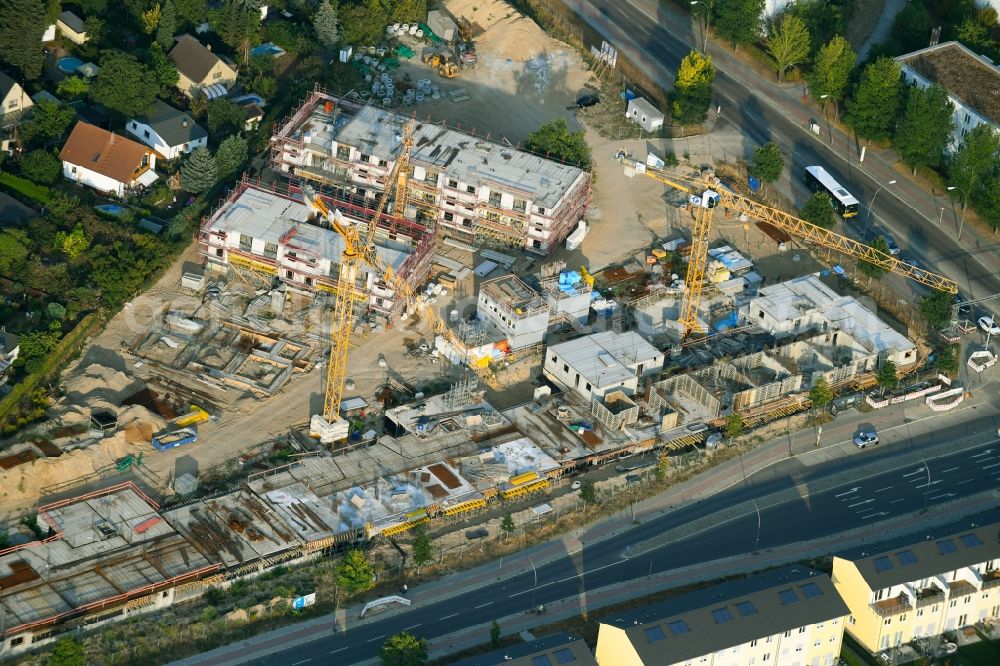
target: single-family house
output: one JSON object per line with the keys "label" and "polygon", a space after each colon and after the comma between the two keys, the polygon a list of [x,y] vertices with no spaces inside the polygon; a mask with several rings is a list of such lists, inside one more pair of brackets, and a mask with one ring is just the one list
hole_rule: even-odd
{"label": "single-family house", "polygon": [[4,331],[0,331],[0,382],[5,381],[13,364],[19,356],[19,336]]}
{"label": "single-family house", "polygon": [[248,131],[252,131],[257,129],[264,116],[264,112],[259,105],[252,103],[243,106],[246,115],[244,129]]}
{"label": "single-family house", "polygon": [[86,27],[85,29],[84,20],[69,10],[61,12],[56,24],[58,31],[69,40],[77,44],[84,44],[87,40]]}
{"label": "single-family house", "polygon": [[171,160],[207,144],[208,132],[193,120],[187,113],[176,109],[157,99],[149,112],[131,119],[126,126],[126,130],[140,141],[153,149],[165,159]]}
{"label": "single-family house", "polygon": [[2,124],[6,125],[11,120],[18,117],[33,106],[33,101],[20,84],[3,72],[0,72],[0,115],[3,119]]}
{"label": "single-family house", "polygon": [[237,68],[235,64],[215,54],[208,48],[189,35],[185,34],[179,37],[169,56],[178,69],[179,77],[177,87],[186,95],[193,98],[196,94],[202,94],[209,100],[225,97],[237,77]]}
{"label": "single-family house", "polygon": [[75,126],[60,153],[60,158],[63,162],[63,174],[67,178],[105,193],[123,196],[127,190],[149,186],[159,178],[154,170],[156,154],[151,148],[90,124],[80,121]]}

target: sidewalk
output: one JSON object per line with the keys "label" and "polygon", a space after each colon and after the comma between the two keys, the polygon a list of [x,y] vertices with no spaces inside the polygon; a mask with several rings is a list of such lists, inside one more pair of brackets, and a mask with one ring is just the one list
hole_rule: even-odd
{"label": "sidewalk", "polygon": [[[636,510],[636,519],[642,523],[662,514],[718,493],[788,458],[790,447],[797,460],[806,465],[814,465],[842,454],[844,443],[849,442],[857,421],[857,414],[849,410],[824,427],[826,437],[821,448],[814,447],[815,438],[811,430],[793,433],[791,445],[786,437],[775,438],[745,453],[742,457],[729,460],[639,503]],[[587,544],[613,539],[632,528],[631,510],[623,510],[581,529],[473,569],[454,573],[411,589],[408,595],[414,607],[437,602],[504,580],[525,574],[536,567],[582,549]],[[360,618],[363,603],[340,610],[336,618],[329,615],[279,629],[174,662],[186,666],[203,665],[226,666],[244,663],[287,648],[290,643],[301,643],[325,636],[339,628],[358,626],[385,618],[384,613]],[[905,445],[913,436],[948,428],[951,424],[968,423],[979,402],[969,401],[959,409],[933,418],[909,419],[905,413],[915,407],[900,404],[865,416],[865,420],[874,423],[883,435],[886,445]],[[614,590],[588,591],[584,605],[577,599],[568,600],[540,617],[532,615],[514,619],[528,627],[555,621],[562,607],[567,617],[584,609],[615,603],[627,596],[654,591],[653,582],[636,581],[634,585],[617,586]],[[789,559],[806,557],[801,547],[791,549],[787,547],[768,554],[760,554],[729,565],[750,570]],[[434,642],[433,649],[455,651],[484,642],[484,628],[468,628],[451,637]],[[661,589],[675,585],[696,570],[712,578],[723,575],[718,563],[707,563],[696,567],[662,574]],[[938,450],[954,450],[959,442],[950,441],[885,461],[881,466],[902,464],[911,456],[927,456]],[[814,546],[817,553],[844,546],[842,536],[836,535]],[[671,533],[677,538],[700,528],[701,521],[694,522]],[[894,521],[879,524],[872,534],[883,534]],[[991,422],[989,429],[980,431],[995,437],[996,427]],[[974,503],[969,501],[965,508],[970,510]],[[738,505],[725,512],[739,511]],[[515,631],[516,624],[504,631]],[[400,609],[388,612],[406,612]]]}

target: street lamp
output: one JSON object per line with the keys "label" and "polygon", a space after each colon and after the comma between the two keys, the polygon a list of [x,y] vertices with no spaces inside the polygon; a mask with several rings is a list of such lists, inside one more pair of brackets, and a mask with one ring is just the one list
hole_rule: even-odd
{"label": "street lamp", "polygon": [[924,465],[926,471],[927,477],[927,487],[925,490],[925,496],[924,513],[927,509],[928,498],[930,491],[931,478],[930,473],[929,467],[925,459],[921,459],[921,461]]}
{"label": "street lamp", "polygon": [[826,100],[830,95],[828,94],[819,95],[819,99],[822,100],[822,104],[824,112],[824,118],[828,126],[829,142],[832,148],[832,126],[829,120],[828,114],[828,110]]}
{"label": "street lamp", "polygon": [[958,186],[948,186],[946,190],[951,191],[958,190],[962,193],[963,197],[962,213],[961,218],[958,234],[958,240],[961,240],[964,223],[965,214],[968,202],[966,193],[964,189]]}
{"label": "street lamp", "polygon": [[693,7],[699,4],[703,5],[705,11],[704,16],[704,20],[702,23],[703,44],[702,51],[703,55],[707,55],[707,48],[708,42],[707,31],[709,26],[711,7],[705,0],[691,0],[689,4]]}
{"label": "street lamp", "polygon": [[535,600],[535,596],[537,588],[537,570],[533,562],[533,560],[529,555],[529,561],[532,567],[534,578],[532,593],[532,600],[531,607],[534,608]]}
{"label": "street lamp", "polygon": [[890,185],[894,185],[897,181],[894,179],[883,184],[878,188],[873,196],[867,211],[865,227],[866,236],[869,229],[869,223],[871,218],[872,208],[877,197],[881,190]]}

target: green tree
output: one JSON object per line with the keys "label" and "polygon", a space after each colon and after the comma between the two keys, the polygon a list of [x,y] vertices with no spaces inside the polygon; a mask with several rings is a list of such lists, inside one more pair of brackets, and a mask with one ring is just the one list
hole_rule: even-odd
{"label": "green tree", "polygon": [[958,353],[959,349],[958,345],[946,345],[938,350],[936,356],[935,364],[938,370],[950,376],[957,372],[959,367],[958,358]]}
{"label": "green tree", "polygon": [[796,15],[786,12],[772,27],[771,33],[766,42],[768,50],[774,59],[779,82],[790,67],[805,62],[810,54],[811,45],[809,31],[804,21]]}
{"label": "green tree", "polygon": [[856,59],[856,55],[851,48],[849,43],[842,37],[837,35],[825,45],[819,49],[814,60],[812,71],[807,79],[811,91],[814,97],[824,102],[832,102],[836,112],[838,100],[843,99]]}
{"label": "green tree", "polygon": [[424,666],[428,657],[427,643],[426,639],[416,637],[407,632],[402,632],[389,637],[384,643],[380,652],[381,666]]}
{"label": "green tree", "polygon": [[207,109],[207,122],[209,131],[218,139],[238,132],[243,128],[246,116],[244,109],[231,100],[227,99],[209,101]]}
{"label": "green tree", "polygon": [[672,117],[675,123],[683,125],[695,124],[704,121],[711,103],[712,87],[716,72],[710,56],[705,56],[697,51],[691,51],[680,63],[675,81],[674,88],[670,96]]}
{"label": "green tree", "polygon": [[180,170],[180,180],[182,188],[186,191],[194,194],[198,194],[210,190],[218,180],[218,168],[216,162],[211,153],[206,147],[199,147],[189,155]]}
{"label": "green tree", "polygon": [[753,160],[751,167],[750,173],[759,178],[766,183],[771,183],[775,182],[779,179],[784,168],[784,160],[780,147],[773,141],[756,148]]}
{"label": "green tree", "polygon": [[396,0],[392,8],[389,20],[390,22],[411,23],[425,20],[427,15],[427,0]]}
{"label": "green tree", "polygon": [[[952,156],[948,165],[948,173],[949,183],[957,188],[953,192],[956,196],[964,193],[969,197],[979,198],[984,185],[988,184],[1000,154],[1000,138],[989,123],[981,123],[967,132],[959,148]],[[966,196],[962,196],[962,206],[967,206]]]}
{"label": "green tree", "polygon": [[0,231],[0,276],[12,277],[16,274],[22,272],[23,266],[29,255],[28,247],[15,235],[7,231]]}
{"label": "green tree", "polygon": [[376,45],[382,38],[385,26],[388,22],[388,15],[380,0],[361,0],[356,3],[343,5],[338,12],[341,26],[340,37],[344,43],[360,46]]}
{"label": "green tree", "polygon": [[65,306],[57,302],[49,302],[46,308],[46,315],[49,320],[60,322],[65,319],[67,310]]}
{"label": "green tree", "polygon": [[47,24],[43,19],[46,9],[46,4],[40,0],[0,0],[0,60],[19,72],[24,79],[31,80],[37,79],[41,74],[43,62],[43,53],[40,43]]}
{"label": "green tree", "polygon": [[814,384],[810,391],[809,395],[810,401],[814,410],[819,411],[823,409],[830,403],[833,398],[833,392],[825,378],[821,376]]}
{"label": "green tree", "polygon": [[984,25],[978,18],[969,17],[956,28],[956,35],[959,41],[976,51],[982,52],[994,49],[997,43],[990,37],[990,31],[993,26]]}
{"label": "green tree", "polygon": [[831,197],[825,192],[817,192],[810,197],[800,211],[800,218],[825,229],[829,229],[833,227],[835,222],[833,204]]}
{"label": "green tree", "polygon": [[865,67],[851,97],[846,101],[847,119],[858,135],[865,139],[879,141],[890,137],[897,122],[903,91],[900,66],[894,59],[887,57],[880,57]]}
{"label": "green tree", "polygon": [[813,55],[820,46],[826,43],[836,35],[841,34],[846,30],[846,20],[840,4],[827,0],[797,0],[786,7],[786,13],[793,15],[801,19],[805,24],[811,39],[810,55]]}
{"label": "green tree", "polygon": [[83,644],[73,638],[67,637],[57,641],[51,653],[48,663],[51,666],[85,666],[87,659]]}
{"label": "green tree", "polygon": [[146,10],[140,12],[140,18],[143,31],[147,35],[152,34],[155,32],[159,23],[161,12],[161,7],[158,3],[152,5]]}
{"label": "green tree", "polygon": [[175,0],[175,6],[177,11],[179,27],[186,26],[191,27],[195,27],[205,20],[207,16],[207,5],[206,0]]}
{"label": "green tree", "polygon": [[730,440],[742,433],[744,426],[744,420],[741,414],[737,412],[732,412],[728,417],[724,428],[723,435]]}
{"label": "green tree", "polygon": [[526,146],[528,150],[570,163],[585,167],[589,165],[590,159],[590,149],[586,142],[583,131],[573,132],[569,130],[565,118],[561,116],[556,119],[540,127],[526,138]]}
{"label": "green tree", "polygon": [[593,481],[584,481],[581,486],[580,491],[580,497],[583,502],[588,505],[596,503],[597,499],[596,492],[596,487]]}
{"label": "green tree", "polygon": [[729,41],[736,49],[740,46],[756,42],[761,37],[761,21],[765,0],[715,0],[713,24],[718,34]]}
{"label": "green tree", "polygon": [[[857,267],[860,272],[873,280],[878,280],[887,273],[887,269],[879,265],[874,264],[867,261],[862,260],[858,262]],[[884,236],[877,236],[870,245],[873,249],[877,250],[887,257],[890,256],[887,240]]]}
{"label": "green tree", "polygon": [[248,145],[246,140],[239,136],[231,136],[223,140],[216,153],[216,159],[219,176],[224,179],[229,177],[238,172],[242,167],[247,157],[248,151]]}
{"label": "green tree", "polygon": [[88,42],[95,43],[102,43],[104,36],[104,30],[105,24],[102,19],[95,15],[90,15],[85,18],[84,23],[84,29],[87,36]]}
{"label": "green tree", "polygon": [[924,2],[908,2],[897,16],[892,29],[892,43],[890,47],[893,53],[905,53],[926,47],[930,39],[933,20]]}
{"label": "green tree", "polygon": [[338,42],[338,24],[337,11],[329,0],[323,0],[313,19],[313,27],[320,42],[325,48],[332,49]]}
{"label": "green tree", "polygon": [[361,549],[353,549],[346,552],[337,566],[336,571],[338,589],[348,596],[371,589],[374,584],[374,573],[370,563]]}
{"label": "green tree", "polygon": [[166,0],[160,15],[156,31],[156,41],[162,48],[171,48],[174,42],[173,39],[177,29],[177,11],[173,0]]}
{"label": "green tree", "polygon": [[500,529],[504,536],[508,536],[513,533],[516,527],[511,512],[507,511],[503,516],[500,523]]}
{"label": "green tree", "polygon": [[154,42],[148,50],[146,63],[150,73],[158,88],[158,95],[166,98],[170,96],[179,79],[179,73],[176,66],[164,50],[158,43]]}
{"label": "green tree", "polygon": [[932,291],[934,292],[920,298],[918,307],[921,314],[932,329],[939,329],[951,322],[953,299],[951,293],[940,291]]}
{"label": "green tree", "polygon": [[890,360],[886,360],[878,370],[876,376],[876,380],[878,384],[882,389],[881,393],[884,394],[885,390],[892,390],[896,388],[899,382],[895,363]]}
{"label": "green tree", "polygon": [[74,260],[81,256],[89,247],[90,243],[85,234],[82,223],[78,223],[69,234],[57,234],[58,247],[67,258]]}
{"label": "green tree", "polygon": [[20,168],[23,175],[30,180],[38,184],[49,185],[55,182],[61,174],[61,162],[50,153],[41,149],[37,149],[26,154],[21,160]]}
{"label": "green tree", "polygon": [[58,343],[60,337],[58,332],[35,332],[21,335],[19,342],[20,351],[17,361],[18,365],[23,363],[25,370],[30,373],[36,372],[43,364],[45,360],[52,352]]}
{"label": "green tree", "polygon": [[42,99],[33,107],[31,120],[21,126],[21,140],[31,145],[41,145],[61,139],[76,117],[76,111],[70,106],[46,99]]}
{"label": "green tree", "polygon": [[940,164],[954,125],[952,117],[953,107],[944,88],[936,84],[926,88],[910,86],[902,115],[894,137],[894,145],[904,163],[911,168],[914,175],[918,168],[936,166]]}
{"label": "green tree", "polygon": [[242,56],[243,65],[249,63],[249,52],[253,45],[259,40],[261,32],[261,20],[259,11],[247,9],[239,0],[228,0],[223,8],[214,14],[214,27],[224,42]]}
{"label": "green tree", "polygon": [[145,113],[151,106],[158,92],[158,85],[144,65],[131,55],[115,50],[108,50],[101,53],[100,69],[90,89],[91,99],[127,118]]}
{"label": "green tree", "polygon": [[977,211],[984,220],[991,225],[994,230],[1000,229],[1000,177],[995,176],[991,176],[983,186],[977,190],[978,195],[974,200]]}
{"label": "green tree", "polygon": [[65,78],[57,84],[56,92],[59,96],[73,100],[79,99],[85,97],[89,90],[90,85],[88,80],[79,76],[71,76]]}
{"label": "green tree", "polygon": [[424,525],[419,525],[413,530],[414,539],[411,547],[414,563],[418,569],[423,566],[433,561],[433,546],[431,536]]}
{"label": "green tree", "polygon": [[495,620],[491,621],[490,634],[490,643],[494,650],[502,646],[502,631],[499,623]]}

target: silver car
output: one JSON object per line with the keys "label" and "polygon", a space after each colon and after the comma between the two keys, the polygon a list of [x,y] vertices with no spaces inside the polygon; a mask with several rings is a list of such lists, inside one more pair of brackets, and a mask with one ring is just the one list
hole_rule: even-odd
{"label": "silver car", "polygon": [[862,449],[871,445],[875,445],[879,443],[879,438],[877,434],[874,430],[869,431],[864,431],[860,432],[855,436],[853,441],[857,447]]}

